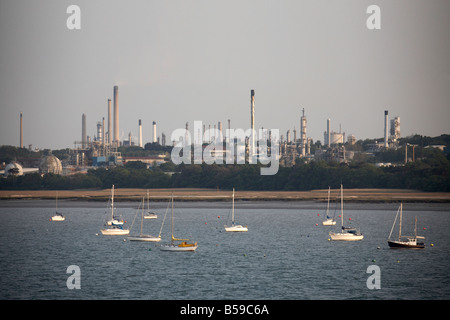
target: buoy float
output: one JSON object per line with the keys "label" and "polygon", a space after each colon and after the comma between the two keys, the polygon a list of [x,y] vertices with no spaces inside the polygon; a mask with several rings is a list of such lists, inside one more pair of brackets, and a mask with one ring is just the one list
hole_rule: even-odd
{"label": "buoy float", "polygon": [[218,219],[220,219],[220,216],[218,216]]}
{"label": "buoy float", "polygon": [[372,259],[372,262],[376,262],[376,260],[374,259]]}
{"label": "buoy float", "polygon": [[352,220],[350,217],[349,220]]}
{"label": "buoy float", "polygon": [[435,244],[430,244],[431,247],[435,246],[433,245]]}
{"label": "buoy float", "polygon": [[317,214],[317,216],[320,216],[320,214]]}
{"label": "buoy float", "polygon": [[317,226],[318,226],[318,224],[314,224]]}

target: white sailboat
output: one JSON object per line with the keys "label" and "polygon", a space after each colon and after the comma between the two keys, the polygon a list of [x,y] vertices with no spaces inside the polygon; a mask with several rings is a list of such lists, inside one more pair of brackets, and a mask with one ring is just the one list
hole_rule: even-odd
{"label": "white sailboat", "polygon": [[52,216],[51,220],[54,221],[64,221],[65,219],[65,218],[62,214],[58,212],[57,205],[58,195],[56,192],[56,208],[55,215]]}
{"label": "white sailboat", "polygon": [[321,223],[325,226],[331,226],[336,224],[336,220],[335,222],[334,217],[333,218],[329,217],[329,211],[330,193],[330,188],[329,186],[328,195],[328,199],[326,215],[326,220],[325,220]]}
{"label": "white sailboat", "polygon": [[150,211],[149,198],[149,193],[147,190],[147,212],[144,216],[144,219],[155,219],[157,218],[157,214],[154,212]]}
{"label": "white sailboat", "polygon": [[[425,239],[421,236],[417,236],[417,216],[415,219],[415,232],[414,236],[402,236],[402,203],[401,203],[397,212],[390,234],[388,238],[388,244],[390,248],[404,248],[417,249],[421,249],[425,248],[425,244],[422,242],[417,242],[417,239]],[[400,213],[399,228],[399,233],[398,240],[390,240],[399,212]]]}
{"label": "white sailboat", "polygon": [[[156,237],[150,235],[144,234],[143,233],[144,212],[144,208],[145,204],[144,203],[144,199],[142,199],[141,216],[141,220],[140,231],[139,235],[133,236],[128,236],[128,240],[133,241],[155,242],[159,242],[161,239],[161,237],[160,236]],[[132,225],[134,225],[134,220],[133,223]],[[132,229],[132,228],[133,227],[129,228]]]}
{"label": "white sailboat", "polygon": [[[193,243],[190,243],[186,242],[191,240],[189,239],[179,239],[174,237],[174,231],[173,233],[174,228],[173,217],[173,208],[174,204],[173,195],[172,193],[172,197],[171,224],[171,243],[169,244],[159,246],[161,251],[180,252],[184,252],[195,251],[198,247],[197,242]],[[177,241],[181,241],[181,243],[177,244],[175,242]]]}
{"label": "white sailboat", "polygon": [[232,200],[232,225],[230,226],[225,225],[225,230],[228,232],[246,232],[248,231],[248,227],[247,226],[237,225],[235,224],[234,211],[234,189],[233,187]]}
{"label": "white sailboat", "polygon": [[115,221],[120,221],[114,218],[114,185],[112,186],[111,197],[111,219],[107,221],[106,226],[108,226],[111,228],[107,228],[101,229],[101,233],[104,235],[125,235],[129,234],[129,230],[127,229],[123,229],[123,220],[121,224],[116,224]]}
{"label": "white sailboat", "polygon": [[358,241],[363,239],[363,235],[359,232],[355,230],[357,229],[345,227],[343,221],[343,187],[341,183],[341,226],[342,232],[338,233],[331,232],[329,233],[331,240],[336,241]]}

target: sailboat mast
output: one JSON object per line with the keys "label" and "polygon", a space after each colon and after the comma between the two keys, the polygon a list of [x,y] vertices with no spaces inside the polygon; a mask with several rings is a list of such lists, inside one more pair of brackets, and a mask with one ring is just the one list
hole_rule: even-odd
{"label": "sailboat mast", "polygon": [[144,203],[144,199],[143,197],[142,202],[141,218],[140,236],[142,236],[143,232],[142,233],[143,227],[143,223],[144,211],[145,201]]}
{"label": "sailboat mast", "polygon": [[343,228],[343,220],[344,222],[343,215],[343,187],[341,183],[341,225]]}
{"label": "sailboat mast", "polygon": [[402,222],[402,204],[401,202],[400,209],[400,218],[399,222],[400,220],[399,225],[399,241],[401,240],[401,236]]}
{"label": "sailboat mast", "polygon": [[[328,219],[329,210],[329,206],[330,194],[330,185],[329,187],[328,194],[328,198],[327,211],[326,214]],[[334,221],[334,216],[333,219]]]}
{"label": "sailboat mast", "polygon": [[111,207],[111,219],[115,218],[114,217],[114,185],[112,185],[112,192]]}
{"label": "sailboat mast", "polygon": [[232,198],[232,223],[234,226],[234,189],[233,187]]}
{"label": "sailboat mast", "polygon": [[174,233],[173,232],[173,211],[174,205],[173,192],[172,194],[172,199],[171,214],[171,231],[172,235],[171,236],[171,241],[173,245],[174,234],[173,236]]}
{"label": "sailboat mast", "polygon": [[417,238],[417,216],[415,216],[415,238]]}

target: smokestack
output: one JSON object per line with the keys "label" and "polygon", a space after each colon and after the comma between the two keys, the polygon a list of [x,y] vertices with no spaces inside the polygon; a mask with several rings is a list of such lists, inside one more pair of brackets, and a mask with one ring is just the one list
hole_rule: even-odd
{"label": "smokestack", "polygon": [[82,148],[85,149],[86,147],[87,142],[86,127],[86,116],[83,112],[82,117]]}
{"label": "smokestack", "polygon": [[119,140],[119,110],[118,91],[118,86],[114,86],[114,92],[113,90],[114,96],[114,134],[113,141],[117,147],[120,145]]}
{"label": "smokestack", "polygon": [[302,156],[306,156],[306,145],[307,141],[306,132],[306,118],[304,114],[304,107],[302,110],[302,115],[300,123],[300,138],[301,154]]}
{"label": "smokestack", "polygon": [[97,122],[97,140],[98,142],[102,141],[103,137],[103,131],[102,124],[101,122]]}
{"label": "smokestack", "polygon": [[154,120],[153,122],[153,142],[157,142],[156,126],[156,122]]}
{"label": "smokestack", "polygon": [[139,147],[143,148],[142,147],[142,126],[141,119],[139,119],[139,139],[138,137],[139,142],[137,143],[139,143]]}
{"label": "smokestack", "polygon": [[330,132],[331,120],[329,119],[327,119],[327,145],[330,149],[331,145],[331,137]]}
{"label": "smokestack", "polygon": [[255,155],[255,118],[254,120],[255,112],[255,93],[253,89],[251,91],[251,135],[250,146],[251,156]]}
{"label": "smokestack", "polygon": [[221,120],[220,122],[219,120],[218,125],[219,137],[222,137],[223,140],[222,124]]}
{"label": "smokestack", "polygon": [[23,148],[23,129],[22,118],[23,116],[21,111],[20,114],[20,148]]}
{"label": "smokestack", "polygon": [[384,111],[385,117],[384,138],[384,147],[387,148],[388,148],[388,110],[386,110]]}
{"label": "smokestack", "polygon": [[103,116],[102,121],[102,131],[103,135],[102,136],[102,140],[101,140],[103,147],[105,144],[105,133],[106,135],[105,128],[105,119]]}
{"label": "smokestack", "polygon": [[108,99],[108,145],[111,146],[112,142],[112,116],[111,103],[111,99]]}

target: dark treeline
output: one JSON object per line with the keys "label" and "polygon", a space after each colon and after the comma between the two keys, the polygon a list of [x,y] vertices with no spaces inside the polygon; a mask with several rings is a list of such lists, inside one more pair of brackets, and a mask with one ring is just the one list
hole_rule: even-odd
{"label": "dark treeline", "polygon": [[353,162],[349,164],[328,163],[324,161],[313,161],[309,163],[298,162],[294,167],[280,167],[277,175],[267,176],[260,175],[260,165],[186,165],[182,164],[177,166],[170,162],[153,169],[147,169],[145,165],[139,162],[117,167],[90,169],[87,174],[77,174],[70,176],[63,176],[52,174],[41,175],[37,173],[33,173],[20,176],[9,176],[5,179],[0,179],[0,189],[10,189],[23,190],[44,189],[57,190],[103,188],[110,188],[112,184],[119,188],[181,188],[185,187],[230,189],[234,187],[240,190],[302,190],[323,189],[328,187],[337,188],[342,182],[346,188],[387,188],[450,192],[450,160],[441,151],[434,149],[429,149],[425,157],[402,166],[386,167],[378,167],[366,162]]}

